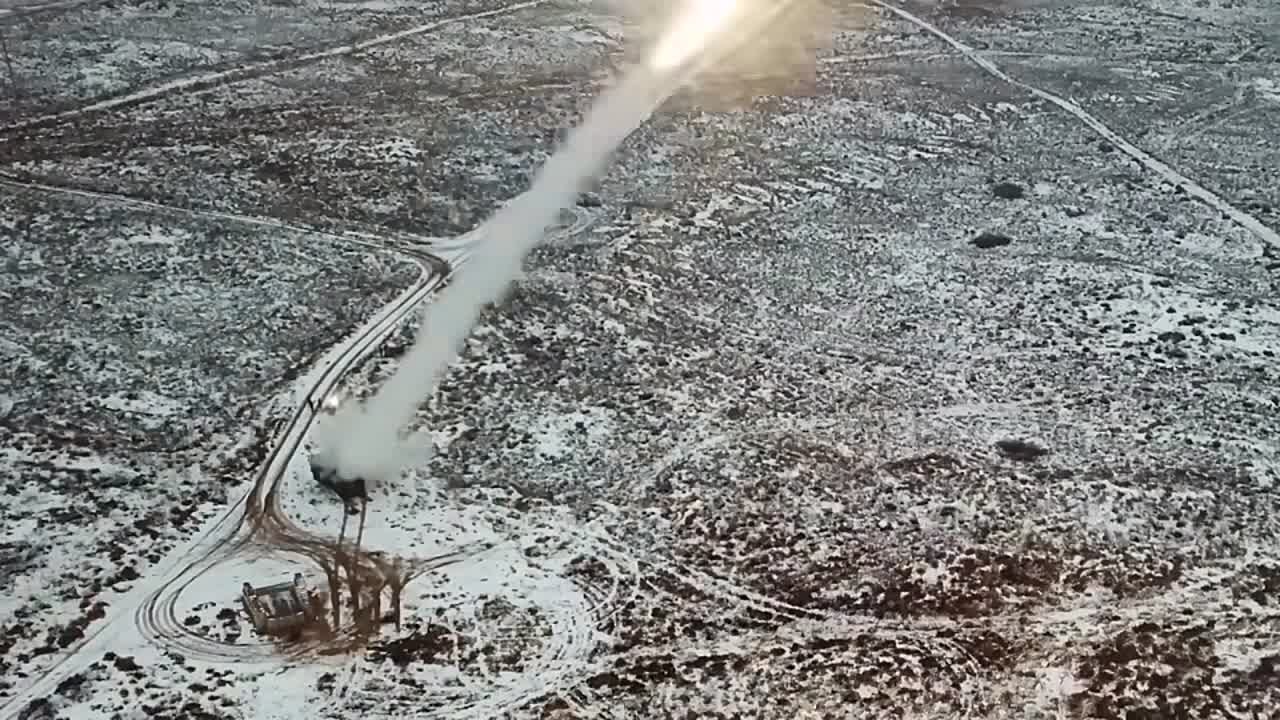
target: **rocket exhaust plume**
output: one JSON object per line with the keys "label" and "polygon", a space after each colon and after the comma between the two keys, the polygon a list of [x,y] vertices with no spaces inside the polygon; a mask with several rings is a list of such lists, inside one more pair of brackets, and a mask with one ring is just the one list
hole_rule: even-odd
{"label": "rocket exhaust plume", "polygon": [[[571,206],[589,181],[602,172],[614,151],[694,71],[694,67],[733,22],[743,20],[734,0],[692,0],[657,46],[646,65],[636,69],[603,94],[557,152],[542,167],[529,190],[502,207],[478,232],[469,256],[436,299],[425,308],[417,337],[395,372],[366,403],[345,403],[319,430],[319,452],[312,463],[336,471],[341,477],[379,483],[394,480],[404,468],[427,461],[432,446],[426,437],[411,438],[404,436],[422,402],[431,396],[453,359],[457,356],[486,304],[501,301],[510,284],[518,278],[524,258],[539,242],[564,208]],[[754,26],[762,28],[782,3],[775,3],[775,11],[756,14]]]}
{"label": "rocket exhaust plume", "polygon": [[477,322],[485,305],[501,301],[510,284],[518,278],[524,258],[541,240],[547,228],[556,222],[562,209],[573,204],[586,183],[602,171],[611,153],[644,121],[665,96],[654,74],[642,71],[606,92],[562,147],[542,168],[529,191],[513,199],[479,230],[470,255],[438,297],[425,308],[416,341],[402,359],[399,368],[366,403],[346,403],[331,420],[319,441],[324,453],[316,459],[346,478],[362,478],[377,483],[394,479],[404,467],[429,459],[427,438],[412,440],[402,437],[402,429],[409,426],[420,404],[431,395]]}

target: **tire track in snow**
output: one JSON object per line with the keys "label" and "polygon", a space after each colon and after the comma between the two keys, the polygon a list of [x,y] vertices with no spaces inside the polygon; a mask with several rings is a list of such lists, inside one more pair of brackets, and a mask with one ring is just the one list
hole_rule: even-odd
{"label": "tire track in snow", "polygon": [[271,60],[168,81],[149,87],[93,102],[87,105],[23,120],[0,127],[0,133],[9,134],[52,126],[84,116],[139,105],[173,95],[195,95],[221,87],[305,66],[319,61],[356,54],[456,24],[514,13],[545,4],[550,0],[526,0],[497,8],[439,19],[402,30],[293,57]]}
{"label": "tire track in snow", "polygon": [[[762,593],[751,590],[736,582],[701,571],[693,570],[683,563],[654,554],[638,557],[626,549],[618,541],[608,541],[613,553],[629,553],[636,564],[637,572],[649,578],[662,578],[679,586],[699,592],[714,600],[723,600],[743,610],[758,612],[788,621],[818,620],[845,616],[837,612],[804,608],[778,600]],[[658,592],[669,595],[673,594],[669,589],[655,588]]]}
{"label": "tire track in snow", "polygon": [[598,563],[607,577],[590,581],[575,575],[572,581],[581,591],[580,596],[567,598],[574,601],[542,608],[552,620],[548,647],[531,662],[525,658],[525,682],[500,688],[490,688],[472,701],[441,708],[430,716],[441,720],[484,719],[522,708],[541,698],[557,697],[570,704],[572,691],[590,675],[593,660],[599,655],[604,636],[602,632],[618,613],[626,600],[635,596],[640,590],[639,566],[631,552],[618,549],[600,530],[588,527],[565,526],[560,530],[573,538],[571,549],[581,557]]}
{"label": "tire track in snow", "polygon": [[[158,628],[162,634],[176,620],[167,616],[173,612],[172,603],[157,613],[163,589],[236,546],[246,508],[257,496],[261,481],[188,539],[179,542],[136,584],[113,602],[106,617],[91,625],[80,642],[62,652],[51,665],[37,672],[24,688],[0,702],[0,717],[21,716],[23,708],[33,699],[47,696],[57,683],[86,665],[85,656],[101,649],[118,635],[117,627],[127,614],[134,617],[136,627],[147,638],[148,628]],[[363,239],[319,232],[274,221],[232,214],[191,210],[120,196],[38,183],[27,183],[0,176],[0,187],[67,195],[195,217],[208,218],[304,233],[328,240],[358,244],[412,260],[422,265],[422,272],[414,283],[377,312],[371,320],[349,334],[318,360],[316,367],[330,368],[351,352],[351,347],[386,323],[386,317],[413,296],[430,291],[432,272],[420,258]],[[294,422],[270,440],[272,444],[284,443],[306,407],[295,412]],[[202,645],[208,659],[233,659]],[[273,461],[273,456],[268,458],[264,473]],[[140,620],[143,614],[151,614],[150,620]]]}
{"label": "tire track in snow", "polygon": [[[904,658],[929,658],[937,671],[965,688],[956,698],[961,711],[975,710],[983,694],[979,679],[986,674],[974,649],[960,639],[964,632],[990,629],[984,622],[967,623],[948,619],[926,620],[888,618],[794,607],[721,578],[654,555],[640,560],[640,568],[647,579],[660,578],[700,594],[707,600],[728,602],[731,611],[762,615],[777,625],[771,630],[731,631],[708,642],[694,643],[674,639],[669,645],[639,646],[631,653],[602,656],[598,665],[620,660],[626,663],[657,657],[668,659],[675,665],[721,655],[744,657],[768,655],[777,648],[787,648],[802,641],[829,640],[849,642],[855,651],[871,639],[891,643]],[[559,692],[559,697],[582,717],[617,717],[608,710],[611,701],[580,680],[571,690]],[[650,586],[652,594],[676,606],[688,605],[689,600],[673,588]],[[1022,621],[1012,617],[998,624],[1012,628],[1022,627]],[[880,652],[870,648],[861,648],[865,652]]]}
{"label": "tire track in snow", "polygon": [[[635,597],[639,591],[638,563],[626,550],[575,524],[562,526],[563,534],[575,538],[575,546],[585,556],[598,561],[605,569],[603,581],[580,581],[583,592],[566,594],[543,606],[549,613],[552,641],[546,642],[520,681],[480,694],[472,692],[460,701],[437,709],[428,716],[455,719],[461,717],[491,717],[504,711],[521,707],[538,698],[568,694],[577,683],[586,679],[601,639],[600,627],[619,613],[623,596]],[[505,8],[506,11],[541,4],[543,0]],[[250,502],[259,501],[260,483],[251,493]],[[295,438],[296,416],[288,434]],[[99,194],[79,192],[88,197],[103,197]],[[176,597],[168,600],[170,607],[176,602]],[[498,14],[492,11],[476,16]],[[52,681],[46,677],[41,681],[46,684]],[[88,111],[110,109],[95,107]],[[344,48],[329,55],[341,54]],[[155,205],[144,201],[138,205]],[[488,672],[490,680],[496,676]]]}
{"label": "tire track in snow", "polygon": [[[413,263],[413,257],[379,239],[392,233],[379,233],[374,227],[367,230],[351,230],[338,233],[317,228],[287,223],[276,219],[219,211],[190,208],[141,199],[128,195],[83,189],[51,182],[25,179],[0,171],[0,186],[26,191],[32,190],[130,206],[167,214],[227,222],[289,232],[319,238],[337,244],[360,245]],[[407,245],[416,245],[415,252],[429,252],[433,249],[432,238],[415,238],[401,233],[397,240]]]}
{"label": "tire track in snow", "polygon": [[76,9],[84,5],[98,4],[101,0],[61,0],[63,1],[40,2],[20,3],[0,8],[0,20],[6,20],[10,18],[22,18],[59,10],[67,10]]}
{"label": "tire track in snow", "polygon": [[885,0],[865,0],[873,5],[919,27],[949,45],[987,73],[1006,83],[1019,88],[1071,115],[1140,164],[1150,173],[1179,188],[1230,219],[1248,231],[1261,241],[1276,248],[1280,248],[1280,234],[1265,225],[1253,216],[1235,207],[1219,196],[1133,144],[1075,103],[1010,76],[975,49],[920,17]]}
{"label": "tire track in snow", "polygon": [[[521,653],[518,669],[492,668],[483,651],[467,658],[475,672],[463,672],[464,685],[439,688],[429,701],[414,697],[415,712],[424,717],[454,720],[461,718],[487,718],[524,707],[542,697],[567,697],[574,687],[589,675],[592,659],[599,654],[603,629],[620,611],[623,604],[637,596],[640,585],[638,560],[593,529],[570,522],[556,521],[549,527],[534,528],[553,537],[570,539],[569,554],[597,561],[604,571],[601,579],[566,578],[581,592],[563,594],[552,602],[537,604],[541,622],[534,625],[533,633],[544,628],[546,635],[531,635],[529,628],[504,626],[494,629],[478,618],[460,623],[431,620],[468,639],[472,647],[491,648],[498,659],[514,646],[525,650],[528,638],[536,637],[534,651]],[[343,697],[336,697],[342,709],[369,713],[371,706],[390,713],[399,698],[368,694],[357,686],[368,673],[360,660],[354,660],[350,678],[343,682]],[[456,573],[460,578],[494,576],[494,564],[503,562],[500,554],[489,553],[464,557],[460,562],[440,569],[445,575]],[[544,242],[557,243],[587,231],[596,219],[592,213],[574,207],[562,227],[551,231]],[[509,537],[521,537],[531,532],[523,513],[492,507],[494,529]],[[436,242],[423,246],[448,256],[455,266],[465,263],[469,254],[468,241],[477,237],[478,230],[461,238]],[[560,572],[518,562],[502,574],[514,578],[524,573],[529,585],[566,580]],[[429,603],[436,607],[475,606],[476,594],[460,587],[449,596],[433,597]],[[198,643],[203,640],[184,627],[172,628]],[[456,650],[450,661],[458,671],[466,665]],[[292,485],[282,477],[276,489],[284,493]]]}
{"label": "tire track in snow", "polygon": [[[356,690],[341,709],[372,715],[390,714],[407,702],[412,703],[416,717],[444,720],[486,720],[524,708],[541,699],[558,698],[571,705],[575,688],[590,676],[606,635],[601,632],[626,602],[639,592],[638,562],[628,552],[615,550],[613,542],[603,539],[599,530],[567,520],[541,523],[531,528],[518,511],[492,508],[494,529],[508,536],[534,532],[568,540],[557,553],[597,562],[603,577],[567,577],[556,569],[497,554],[471,564],[444,570],[457,572],[459,578],[502,575],[512,587],[535,590],[542,584],[535,623],[497,624],[478,615],[459,621],[431,620],[466,639],[468,650],[436,661],[450,666],[462,682],[435,686],[431,696],[424,698],[411,688],[403,691],[414,695],[388,695],[383,688],[375,692]],[[461,586],[451,591],[432,591],[429,603],[437,607],[475,607],[476,593]],[[572,584],[578,592],[557,591],[553,596],[547,595],[547,582]],[[493,663],[509,657],[519,651],[517,666],[495,667]],[[519,549],[507,543],[507,550],[519,553]]]}
{"label": "tire track in snow", "polygon": [[[319,364],[326,368],[303,395],[302,403],[274,442],[274,446],[253,486],[240,503],[246,510],[240,525],[196,562],[189,565],[179,575],[172,577],[150,595],[135,615],[135,623],[145,639],[161,644],[180,645],[186,643],[190,653],[203,653],[208,660],[226,659],[229,651],[227,643],[209,640],[187,628],[177,620],[175,608],[179,597],[199,578],[215,566],[226,561],[249,540],[258,528],[251,516],[261,511],[288,473],[292,459],[305,445],[305,439],[317,417],[314,405],[315,396],[325,396],[355,367],[369,357],[390,335],[401,322],[441,286],[447,268],[418,257],[422,272],[416,282],[379,310],[371,320],[339,341]],[[284,546],[282,552],[294,552],[303,548]],[[453,559],[446,557],[438,560],[446,564]],[[239,533],[247,527],[248,536]]]}

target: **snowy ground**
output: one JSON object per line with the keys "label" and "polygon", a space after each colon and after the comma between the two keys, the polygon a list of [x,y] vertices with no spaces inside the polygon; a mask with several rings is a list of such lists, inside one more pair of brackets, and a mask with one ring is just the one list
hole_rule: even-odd
{"label": "snowy ground", "polygon": [[306,233],[161,210],[123,201],[3,186],[6,263],[0,300],[4,329],[0,347],[8,381],[0,390],[0,425],[6,438],[0,456],[0,488],[10,500],[0,512],[0,581],[3,619],[1,701],[74,647],[172,546],[210,518],[220,516],[261,460],[269,433],[285,408],[275,401],[322,352],[418,276],[417,266],[391,255]]}
{"label": "snowy ground", "polygon": [[[902,16],[862,9],[821,56],[817,83],[731,111],[723,99],[681,100],[640,131],[564,232],[537,253],[519,290],[487,319],[423,419],[442,449],[434,463],[372,506],[366,546],[424,556],[482,540],[493,547],[410,584],[408,623],[356,656],[276,664],[233,603],[240,581],[284,578],[300,567],[286,558],[239,558],[212,571],[175,600],[176,616],[200,632],[245,647],[253,662],[218,662],[136,633],[58,689],[52,705],[69,717],[282,717],[723,717],[1264,718],[1280,701],[1280,451],[1277,447],[1280,332],[1280,31],[1269,3],[1153,0],[1004,4],[972,1],[903,5],[990,67]],[[503,12],[501,3],[131,3],[46,12],[9,45],[28,91],[6,116],[27,127],[2,137],[0,170],[11,176],[328,228],[380,226],[401,233],[448,235],[470,228],[517,190],[621,54],[621,23],[588,4],[561,2]],[[236,440],[223,426],[172,457],[150,449],[201,410],[254,414],[286,387],[291,371],[409,281],[412,268],[362,266],[302,237],[30,191],[5,191],[4,233],[47,233],[14,255],[0,301],[57,325],[28,326],[31,371],[86,363],[193,302],[216,302],[215,324],[183,320],[177,344],[244,345],[202,374],[122,349],[114,366],[3,386],[0,413],[31,436],[5,451],[14,493],[63,508],[65,535],[39,529],[43,549],[0,566],[0,581],[47,599],[5,606],[4,683],[43,670],[36,648],[97,601],[55,576],[82,577],[136,517],[227,497],[172,477]],[[341,510],[311,486],[301,456],[284,487],[284,509],[302,526],[336,536]],[[179,259],[194,256],[219,268],[185,304],[140,301],[136,288],[196,289]],[[210,58],[172,51],[156,62],[124,62],[126,49],[189,36],[203,26]],[[29,503],[5,514],[6,559],[36,532]],[[121,387],[171,413],[163,423],[108,402]],[[121,488],[86,496],[73,463],[101,467]],[[84,458],[63,451],[70,429],[108,439]],[[219,12],[272,20],[268,29],[210,33],[234,24]],[[349,381],[358,390],[393,367],[392,351]],[[146,576],[137,536],[119,554]],[[54,254],[91,241],[101,249],[79,256]],[[68,109],[106,100],[96,112],[66,117]],[[105,90],[85,77],[122,78]],[[328,50],[374,40],[360,53]]]}

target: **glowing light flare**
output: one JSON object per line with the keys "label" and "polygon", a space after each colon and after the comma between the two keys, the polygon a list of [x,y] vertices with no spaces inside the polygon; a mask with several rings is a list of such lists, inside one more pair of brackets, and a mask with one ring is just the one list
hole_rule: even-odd
{"label": "glowing light flare", "polygon": [[677,68],[707,49],[739,14],[740,0],[686,0],[685,6],[668,27],[656,45],[650,59],[650,65],[654,70],[665,71]]}

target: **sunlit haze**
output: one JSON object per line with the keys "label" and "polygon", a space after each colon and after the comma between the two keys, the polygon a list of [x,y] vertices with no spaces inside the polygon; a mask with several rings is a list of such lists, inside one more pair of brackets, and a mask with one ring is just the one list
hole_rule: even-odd
{"label": "sunlit haze", "polygon": [[650,59],[651,68],[664,72],[679,67],[706,49],[726,28],[739,13],[740,0],[689,0],[660,38]]}

